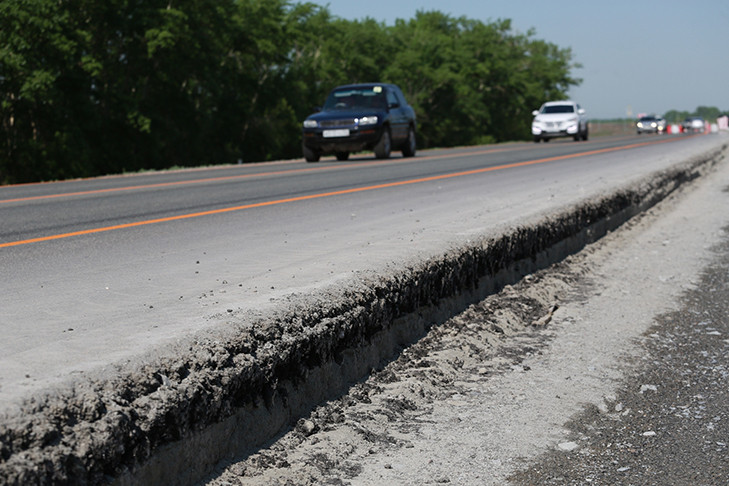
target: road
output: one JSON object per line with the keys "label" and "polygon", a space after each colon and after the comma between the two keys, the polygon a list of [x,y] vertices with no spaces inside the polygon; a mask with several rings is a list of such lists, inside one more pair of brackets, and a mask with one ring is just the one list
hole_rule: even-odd
{"label": "road", "polygon": [[729,213],[718,209],[729,205],[729,164],[726,159],[714,171],[565,261],[532,275],[456,315],[405,351],[396,360],[351,388],[345,395],[320,405],[284,434],[256,452],[231,463],[203,483],[209,486],[302,485],[335,484],[359,486],[424,484],[497,485],[729,485],[726,457],[729,417],[727,357],[729,350]]}
{"label": "road", "polygon": [[12,400],[92,369],[153,350],[250,310],[266,309],[290,294],[348,280],[352,274],[438,250],[449,239],[465,237],[571,201],[657,169],[707,143],[708,137],[666,137],[649,139],[630,137],[577,143],[521,144],[425,152],[413,159],[394,158],[384,162],[362,156],[346,163],[326,162],[314,165],[299,161],[137,175],[0,188],[0,266],[3,276],[0,291],[1,324],[5,338],[0,344],[0,409]]}
{"label": "road", "polygon": [[604,138],[584,143],[516,144],[425,152],[413,159],[375,160],[366,156],[344,163],[328,161],[313,165],[298,161],[0,188],[0,268],[3,274],[0,302],[4,340],[0,342],[0,411],[22,411],[21,400],[37,396],[42,391],[85,381],[95,372],[109,373],[196,345],[197,336],[219,336],[247,319],[287,307],[290,297],[329,288],[345,288],[364,275],[392,274],[447,250],[546,216],[575,203],[589,201],[725,144],[722,136]]}

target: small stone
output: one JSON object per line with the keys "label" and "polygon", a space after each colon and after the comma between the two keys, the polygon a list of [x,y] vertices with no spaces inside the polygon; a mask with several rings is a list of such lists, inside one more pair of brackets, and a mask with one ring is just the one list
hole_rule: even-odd
{"label": "small stone", "polygon": [[577,443],[570,441],[571,442],[566,442],[558,444],[558,448],[563,451],[568,451],[566,452],[572,451],[579,447]]}
{"label": "small stone", "polygon": [[297,428],[299,432],[306,436],[310,436],[312,434],[317,430],[317,425],[312,421],[303,419],[298,422],[296,429]]}

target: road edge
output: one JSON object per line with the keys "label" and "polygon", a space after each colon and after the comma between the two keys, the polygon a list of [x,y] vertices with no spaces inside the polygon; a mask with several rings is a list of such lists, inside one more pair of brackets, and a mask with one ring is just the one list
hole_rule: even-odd
{"label": "road edge", "polygon": [[164,359],[120,371],[114,379],[77,383],[74,389],[47,395],[25,405],[21,413],[5,419],[0,427],[0,475],[7,484],[49,483],[192,484],[204,477],[222,458],[245,455],[270,440],[314,406],[343,392],[348,386],[395,357],[401,349],[421,337],[431,328],[476,302],[531,273],[565,259],[673,193],[677,188],[705,174],[724,156],[726,144],[607,194],[533,218],[498,235],[489,235],[388,276],[363,278],[348,288],[329,289],[291,303],[289,307],[251,323],[242,323],[224,339],[204,337]]}

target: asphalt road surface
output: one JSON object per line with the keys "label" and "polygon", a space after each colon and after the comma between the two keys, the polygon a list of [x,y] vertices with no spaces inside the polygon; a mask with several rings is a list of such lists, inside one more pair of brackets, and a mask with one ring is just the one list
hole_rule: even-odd
{"label": "asphalt road surface", "polygon": [[347,281],[352,275],[439,252],[444,246],[600,192],[690,156],[719,141],[715,136],[681,137],[600,138],[586,143],[515,144],[425,152],[412,159],[394,158],[384,162],[361,156],[344,163],[333,161],[310,164],[298,161],[159,173],[0,188],[0,325],[4,338],[0,343],[0,410],[16,400],[113,363],[122,363],[202,331],[225,325],[226,319],[249,311],[263,312],[291,295]]}
{"label": "asphalt road surface", "polygon": [[686,186],[650,210],[566,260],[534,274],[475,305],[436,328],[397,359],[352,388],[346,395],[317,407],[290,430],[254,454],[233,461],[204,483],[210,486],[289,485],[495,485],[729,485],[727,458],[729,407],[729,211],[729,164],[726,157],[713,172]]}

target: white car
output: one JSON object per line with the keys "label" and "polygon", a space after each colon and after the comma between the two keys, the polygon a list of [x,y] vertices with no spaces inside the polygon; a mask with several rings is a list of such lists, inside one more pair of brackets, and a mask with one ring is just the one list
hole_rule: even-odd
{"label": "white car", "polygon": [[580,105],[573,101],[565,100],[567,101],[552,101],[543,104],[540,109],[532,112],[534,118],[532,124],[532,134],[535,142],[542,140],[546,142],[553,138],[564,137],[573,137],[575,141],[584,140],[588,140],[589,124],[585,111]]}
{"label": "white car", "polygon": [[703,118],[699,116],[688,116],[682,124],[683,132],[686,133],[700,133],[704,131],[705,127],[705,123]]}
{"label": "white car", "polygon": [[662,134],[665,130],[666,122],[664,118],[653,115],[646,115],[648,116],[643,116],[637,121],[636,126],[636,131],[638,135],[645,133],[655,133]]}

